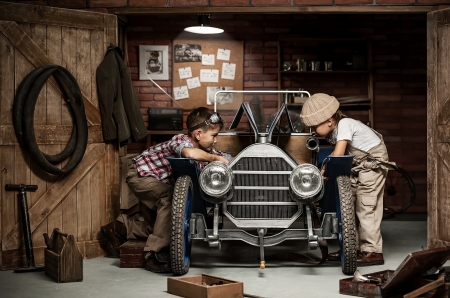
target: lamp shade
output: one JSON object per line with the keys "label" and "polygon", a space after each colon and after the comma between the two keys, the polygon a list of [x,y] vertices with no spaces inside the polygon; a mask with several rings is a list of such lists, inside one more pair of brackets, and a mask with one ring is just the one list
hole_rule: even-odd
{"label": "lamp shade", "polygon": [[199,14],[198,17],[198,25],[185,28],[184,30],[192,33],[201,34],[216,34],[224,32],[224,30],[219,28],[211,27],[210,24],[210,14]]}

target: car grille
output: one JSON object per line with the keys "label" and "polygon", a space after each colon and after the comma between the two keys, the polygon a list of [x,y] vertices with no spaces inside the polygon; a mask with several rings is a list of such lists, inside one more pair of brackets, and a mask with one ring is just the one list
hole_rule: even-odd
{"label": "car grille", "polygon": [[287,219],[292,218],[299,208],[298,204],[291,198],[289,187],[289,177],[290,173],[293,169],[283,158],[273,157],[244,157],[232,166],[235,188],[233,198],[227,201],[227,212],[233,217],[239,219]]}

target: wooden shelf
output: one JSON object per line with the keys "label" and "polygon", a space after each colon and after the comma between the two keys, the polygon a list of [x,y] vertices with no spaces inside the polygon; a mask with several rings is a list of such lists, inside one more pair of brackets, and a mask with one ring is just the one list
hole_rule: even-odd
{"label": "wooden shelf", "polygon": [[[342,103],[341,102],[340,107],[363,107],[370,108],[370,103],[356,103],[348,104]],[[288,103],[287,106],[292,106],[301,107],[304,105],[300,103]]]}
{"label": "wooden shelf", "polygon": [[[369,101],[340,103],[340,107],[351,114],[355,110],[356,119],[373,123],[373,83],[372,60],[372,43],[369,39],[359,38],[315,38],[290,35],[280,35],[278,46],[278,63],[281,67],[284,62],[289,62],[293,67],[285,72],[282,68],[278,70],[278,90],[291,90],[301,88],[313,94],[323,92],[331,95],[335,92],[340,97],[355,97],[368,98]],[[317,71],[297,71],[295,63],[299,59],[307,61],[332,61],[334,70],[328,71],[323,70]],[[290,108],[297,110],[301,110],[303,103],[287,103]],[[354,69],[346,64],[350,61],[360,68]],[[280,97],[280,104],[284,98]],[[349,95],[345,93],[348,88]],[[368,111],[363,113],[359,111]]]}
{"label": "wooden shelf", "polygon": [[292,75],[319,74],[363,74],[367,74],[370,72],[367,70],[351,70],[323,71],[293,71],[289,70],[291,71],[281,71],[280,74],[283,75]]}

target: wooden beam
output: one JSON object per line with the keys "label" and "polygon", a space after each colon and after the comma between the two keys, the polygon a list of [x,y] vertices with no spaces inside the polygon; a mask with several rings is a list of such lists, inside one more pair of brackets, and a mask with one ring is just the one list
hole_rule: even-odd
{"label": "wooden beam", "polygon": [[54,25],[68,27],[82,28],[98,30],[102,31],[104,27],[103,19],[103,14],[94,12],[71,9],[66,9],[47,6],[32,5],[15,3],[0,2],[0,20],[50,25]]}
{"label": "wooden beam", "polygon": [[[65,197],[90,170],[97,162],[101,158],[105,155],[105,144],[101,143],[102,144],[93,144],[88,146],[83,158],[79,165],[70,173],[61,177],[47,190],[29,210],[30,228],[32,233],[39,225]],[[2,250],[11,250],[19,248],[20,243],[22,243],[22,239],[18,239],[18,236],[23,234],[20,231],[22,224],[17,222],[11,231],[4,231],[2,242]]]}
{"label": "wooden beam", "polygon": [[447,143],[438,143],[437,146],[437,152],[440,159],[439,161],[443,163],[447,168],[449,171],[450,169],[450,145]]}
{"label": "wooden beam", "polygon": [[446,124],[447,124],[450,119],[450,97],[448,98],[447,98],[445,102],[439,109],[437,120],[438,125],[441,124],[445,125]]}
{"label": "wooden beam", "polygon": [[[68,125],[35,125],[34,129],[35,129],[36,142],[43,145],[47,144],[52,145],[58,144],[62,145],[66,145],[71,136],[72,130],[72,126]],[[0,145],[18,145],[19,143],[16,137],[13,125],[0,125]],[[102,129],[101,125],[93,125],[88,127],[88,144],[93,143],[102,143],[104,142],[102,133]]]}
{"label": "wooden beam", "polygon": [[[16,22],[6,21],[0,21],[0,32],[4,34],[7,39],[36,67],[51,64],[55,64],[27,34],[18,26]],[[89,123],[92,124],[101,124],[101,119],[99,109],[90,101],[86,95],[82,93],[84,101],[86,115]],[[61,91],[53,77],[48,80],[54,85],[57,90]]]}
{"label": "wooden beam", "polygon": [[424,14],[438,9],[438,6],[409,6],[405,5],[399,6],[393,6],[371,5],[369,6],[282,6],[246,7],[166,7],[162,8],[156,7],[151,8],[147,7],[125,8],[109,8],[108,12],[112,14],[121,15],[134,15],[139,14],[144,15],[167,14],[188,14],[207,13],[240,14],[332,14],[356,14],[360,13],[369,14]]}

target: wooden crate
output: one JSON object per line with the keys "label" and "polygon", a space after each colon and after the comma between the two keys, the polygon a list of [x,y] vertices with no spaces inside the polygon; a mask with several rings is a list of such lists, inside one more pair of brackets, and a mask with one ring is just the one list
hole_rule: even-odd
{"label": "wooden crate", "polygon": [[120,246],[120,268],[145,268],[145,254],[148,253],[144,251],[144,248],[146,241],[140,240],[129,240]]}
{"label": "wooden crate", "polygon": [[57,282],[75,282],[83,280],[83,256],[78,249],[73,235],[60,232],[59,229],[55,228],[50,239],[46,240],[47,244],[47,247],[44,252],[45,264],[45,274],[53,278]]}
{"label": "wooden crate", "polygon": [[200,276],[193,276],[177,278],[171,277],[167,278],[167,292],[171,294],[188,298],[240,298],[244,297],[243,288],[243,282],[230,280],[215,276],[204,274]]}

